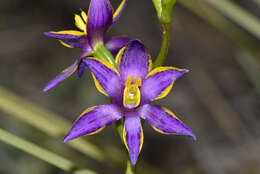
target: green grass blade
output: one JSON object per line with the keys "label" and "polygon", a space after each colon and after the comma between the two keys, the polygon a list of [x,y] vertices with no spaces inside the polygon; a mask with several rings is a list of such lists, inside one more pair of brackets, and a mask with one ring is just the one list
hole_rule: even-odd
{"label": "green grass blade", "polygon": [[260,6],[260,0],[251,0],[254,2]]}
{"label": "green grass blade", "polygon": [[251,81],[254,85],[257,92],[260,93],[260,86],[259,80],[256,80],[260,77],[258,75],[260,71],[259,67],[260,55],[258,43],[253,39],[246,33],[226,19],[225,17],[220,14],[214,9],[203,1],[198,2],[197,0],[181,0],[183,1],[179,1],[181,5],[188,9],[205,21],[221,32],[228,38],[233,42],[235,43],[238,48],[238,50],[242,50],[251,56],[247,57],[247,59],[243,59],[243,63],[241,65],[241,59],[236,56],[237,61],[239,62]]}
{"label": "green grass blade", "polygon": [[[60,116],[57,115],[32,103],[13,93],[1,87],[0,88],[0,109],[21,120],[46,133],[51,136],[63,138],[70,128],[72,124],[68,121]],[[83,139],[78,139],[67,143],[74,148],[98,161],[103,161],[105,157],[103,152],[97,147],[91,143]]]}
{"label": "green grass blade", "polygon": [[238,5],[231,1],[227,0],[203,0],[206,2],[212,5],[213,6],[226,16],[239,25],[245,29],[259,39],[260,39],[260,22],[258,18],[251,14],[247,11]]}
{"label": "green grass blade", "polygon": [[72,172],[77,174],[80,172],[83,174],[94,174],[96,173],[92,171],[87,169],[78,169],[76,165],[71,161],[45,149],[38,146],[34,144],[16,136],[2,129],[0,129],[0,141],[1,141],[14,147],[32,155],[42,160],[47,162],[52,165],[57,167],[63,170]]}

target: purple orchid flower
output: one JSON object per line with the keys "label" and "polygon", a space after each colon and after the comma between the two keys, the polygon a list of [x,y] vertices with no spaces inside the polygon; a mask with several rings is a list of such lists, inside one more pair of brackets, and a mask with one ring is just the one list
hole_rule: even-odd
{"label": "purple orchid flower", "polygon": [[183,124],[171,111],[163,107],[149,103],[155,100],[160,99],[168,95],[176,79],[177,79],[189,71],[185,69],[180,69],[173,67],[159,67],[151,70],[152,62],[142,43],[138,40],[134,40],[129,42],[126,47],[121,49],[118,54],[117,68],[106,61],[96,58],[83,59],[83,60],[91,70],[95,84],[98,90],[105,95],[110,97],[113,101],[113,103],[94,107],[88,109],[83,112],[64,139],[64,142],[77,138],[84,135],[90,135],[99,132],[106,126],[120,119],[124,118],[124,131],[123,135],[125,144],[129,152],[131,161],[132,164],[136,164],[137,159],[142,147],[143,141],[143,132],[141,124],[141,119],[145,120],[156,130],[161,133],[183,135],[187,135],[196,140],[195,136],[190,129]]}
{"label": "purple orchid flower", "polygon": [[[81,77],[83,73],[86,65],[82,63],[82,58],[91,55],[98,44],[104,44],[104,37],[105,32],[109,29],[112,24],[117,21],[127,3],[127,0],[122,0],[122,1],[117,10],[114,13],[112,7],[109,0],[91,0],[88,15],[83,11],[81,11],[81,16],[76,14],[75,17],[75,26],[81,31],[74,30],[70,30],[54,32],[45,32],[45,35],[58,39],[64,46],[71,48],[79,48],[83,50],[83,52],[72,65],[63,71],[56,77],[47,84],[43,91],[45,92],[49,90],[60,83],[71,75],[78,69],[78,76]],[[116,54],[122,47],[126,45],[128,41],[130,41],[128,37],[124,36],[120,36],[116,37],[111,37],[105,44],[107,48],[112,54]]]}

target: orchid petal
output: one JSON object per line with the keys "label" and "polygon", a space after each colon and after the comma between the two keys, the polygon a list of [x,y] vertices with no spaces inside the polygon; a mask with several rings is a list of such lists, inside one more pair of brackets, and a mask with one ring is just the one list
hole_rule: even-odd
{"label": "orchid petal", "polygon": [[87,51],[84,51],[77,59],[74,63],[74,64],[64,70],[57,76],[48,83],[43,90],[45,92],[46,92],[62,82],[64,80],[71,76],[77,69],[79,65],[80,61],[81,63],[82,58],[88,56],[91,52],[90,53],[87,49]]}
{"label": "orchid petal", "polygon": [[65,30],[61,31],[55,31],[45,32],[44,34],[51,37],[58,39],[73,39],[79,37],[77,36],[81,36],[85,34],[84,33],[80,31],[74,30]]}
{"label": "orchid petal", "polygon": [[158,67],[151,71],[143,81],[143,83],[140,89],[142,95],[142,99],[141,103],[146,103],[155,100],[163,98],[168,95],[172,88],[174,81],[189,71],[185,69],[180,69],[172,67]]}
{"label": "orchid petal", "polygon": [[108,40],[106,41],[105,45],[112,54],[117,54],[119,50],[123,47],[127,45],[127,43],[131,40],[126,36],[118,36],[116,37],[112,37]]}
{"label": "orchid petal", "polygon": [[72,75],[76,70],[77,69],[79,60],[77,59],[74,64],[64,70],[57,76],[48,83],[43,90],[45,92],[46,92],[62,82],[64,80]]}
{"label": "orchid petal", "polygon": [[196,140],[196,137],[189,128],[182,123],[171,111],[163,107],[156,105],[150,104],[146,104],[141,107],[138,112],[142,118],[146,120],[155,130],[161,133],[167,134],[186,135],[187,135]]}
{"label": "orchid petal", "polygon": [[124,9],[126,5],[128,0],[122,0],[122,1],[115,12],[114,11],[113,18],[113,23],[117,21],[121,15],[121,14]]}
{"label": "orchid petal", "polygon": [[81,78],[84,72],[87,65],[86,64],[84,61],[81,61],[79,64],[77,72],[78,72],[78,77]]}
{"label": "orchid petal", "polygon": [[87,39],[85,34],[84,33],[84,32],[77,31],[71,30],[67,30],[69,31],[50,32],[45,32],[44,34],[47,36],[54,38],[59,39],[63,45],[68,47],[71,48],[80,48],[84,50],[90,49],[90,46]]}
{"label": "orchid petal", "polygon": [[133,112],[127,112],[125,116],[124,132],[123,135],[125,145],[128,150],[130,155],[130,159],[132,164],[135,165],[138,158],[140,152],[142,148],[143,142],[143,132],[140,119],[136,112],[132,111]]}
{"label": "orchid petal", "polygon": [[112,24],[112,20],[113,10],[109,0],[92,0],[90,3],[88,14],[87,28],[88,36],[91,46],[94,47],[97,42],[103,42],[104,34]]}
{"label": "orchid petal", "polygon": [[122,92],[122,87],[120,78],[119,74],[113,65],[112,65],[106,61],[102,60],[98,58],[89,58],[83,60],[88,66],[92,72],[95,84],[98,90],[103,94],[108,96],[113,99],[117,101],[119,101],[119,98],[118,98]]}
{"label": "orchid petal", "polygon": [[84,135],[91,135],[96,133],[100,131],[106,126],[122,118],[123,114],[120,108],[115,104],[106,104],[108,105],[103,105],[95,107],[90,108],[84,111],[80,116],[64,139],[63,141],[66,142]]}
{"label": "orchid petal", "polygon": [[149,57],[143,44],[138,40],[131,40],[127,45],[121,59],[119,61],[119,70],[123,83],[132,75],[134,77],[133,80],[137,79],[136,78],[136,77],[140,77],[143,80],[148,73],[149,69]]}

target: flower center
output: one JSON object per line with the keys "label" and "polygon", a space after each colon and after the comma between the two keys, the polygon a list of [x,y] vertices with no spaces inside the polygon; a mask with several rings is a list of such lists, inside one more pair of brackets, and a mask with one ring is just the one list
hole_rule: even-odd
{"label": "flower center", "polygon": [[124,107],[128,108],[129,109],[135,108],[135,107],[139,106],[141,98],[141,96],[139,88],[142,84],[140,77],[137,77],[134,85],[133,83],[132,85],[133,77],[134,76],[130,76],[125,83],[124,95],[123,99],[123,103]]}

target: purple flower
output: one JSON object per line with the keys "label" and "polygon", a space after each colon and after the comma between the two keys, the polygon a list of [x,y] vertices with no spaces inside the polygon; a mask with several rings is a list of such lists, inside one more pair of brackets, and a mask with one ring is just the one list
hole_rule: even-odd
{"label": "purple flower", "polygon": [[[44,89],[44,93],[60,83],[71,75],[77,70],[80,78],[83,73],[85,66],[82,62],[82,58],[93,54],[96,46],[100,44],[104,44],[104,35],[105,33],[115,21],[117,21],[123,10],[128,0],[123,0],[116,11],[114,13],[109,0],[91,0],[90,7],[89,6],[88,17],[84,11],[81,11],[81,15],[75,15],[75,26],[81,31],[75,30],[70,30],[54,32],[45,32],[45,35],[58,39],[64,46],[71,48],[79,48],[83,50],[83,52],[72,65],[63,71],[56,77],[48,83]],[[129,40],[129,38],[125,36],[119,36],[117,37],[112,37],[108,39],[105,45],[112,54],[116,54]]]}
{"label": "purple flower", "polygon": [[132,164],[136,164],[137,159],[142,147],[143,141],[143,132],[141,124],[141,119],[145,120],[156,130],[161,133],[169,134],[186,135],[191,136],[195,141],[196,137],[188,127],[187,127],[169,110],[163,107],[149,103],[155,100],[165,97],[171,90],[174,82],[177,79],[189,71],[188,70],[171,67],[159,67],[151,70],[152,62],[142,43],[138,40],[134,40],[129,42],[126,47],[119,51],[118,60],[117,59],[118,67],[115,67],[106,61],[96,58],[83,59],[87,66],[91,69],[95,84],[98,90],[105,95],[110,97],[113,101],[113,103],[90,108],[83,112],[64,139],[64,142],[80,137],[80,136],[93,134],[100,131],[106,126],[120,119],[124,118],[124,133],[123,133],[125,145],[129,152]]}

